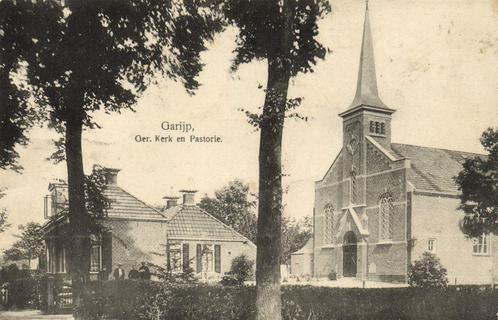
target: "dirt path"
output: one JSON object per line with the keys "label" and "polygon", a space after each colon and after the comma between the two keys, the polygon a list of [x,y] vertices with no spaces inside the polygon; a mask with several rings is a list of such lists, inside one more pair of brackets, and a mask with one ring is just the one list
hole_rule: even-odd
{"label": "dirt path", "polygon": [[14,319],[37,320],[73,320],[72,315],[47,315],[43,314],[39,311],[35,310],[24,310],[22,311],[0,311],[0,320]]}

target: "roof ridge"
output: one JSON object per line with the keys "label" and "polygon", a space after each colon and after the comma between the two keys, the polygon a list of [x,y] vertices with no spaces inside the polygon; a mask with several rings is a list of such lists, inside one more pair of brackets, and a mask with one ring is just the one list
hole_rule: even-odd
{"label": "roof ridge", "polygon": [[457,150],[444,148],[425,146],[411,144],[401,143],[396,143],[394,142],[390,144],[393,145],[400,145],[416,147],[422,148],[439,150],[446,151],[457,152],[461,153],[465,153],[482,156],[486,156],[486,154],[480,153],[471,152],[467,151]]}

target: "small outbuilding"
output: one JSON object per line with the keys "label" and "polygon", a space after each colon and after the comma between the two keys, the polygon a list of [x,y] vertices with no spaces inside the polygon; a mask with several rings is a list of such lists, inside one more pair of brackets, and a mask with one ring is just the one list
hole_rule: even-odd
{"label": "small outbuilding", "polygon": [[291,268],[290,272],[292,276],[302,277],[305,276],[311,276],[313,273],[313,238],[310,238],[304,246],[299,250],[291,254]]}

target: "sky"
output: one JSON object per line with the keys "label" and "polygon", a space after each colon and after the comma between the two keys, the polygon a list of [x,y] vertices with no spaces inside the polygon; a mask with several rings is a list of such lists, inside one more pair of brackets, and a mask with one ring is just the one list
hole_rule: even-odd
{"label": "sky", "polygon": [[[178,195],[178,191],[185,188],[198,190],[197,200],[206,194],[211,195],[230,181],[237,178],[249,183],[252,192],[257,193],[259,132],[249,125],[242,109],[257,111],[264,101],[264,92],[257,87],[266,85],[266,67],[264,61],[243,65],[235,74],[229,71],[236,31],[231,28],[214,40],[202,57],[205,67],[198,80],[203,84],[194,96],[187,95],[181,85],[168,80],[158,79],[158,84],[150,87],[135,107],[136,111],[110,115],[100,114],[94,115],[103,129],[85,131],[83,137],[84,170],[89,173],[94,163],[120,169],[118,185],[149,204],[160,205],[164,195]],[[498,0],[370,0],[369,5],[380,97],[386,105],[397,110],[392,120],[392,138],[394,142],[482,153],[479,137],[483,130],[498,124]],[[312,215],[314,196],[314,182],[321,179],[341,148],[342,122],[338,114],[348,107],[355,95],[364,13],[364,1],[331,0],[332,13],[319,23],[319,40],[332,51],[325,59],[317,64],[313,73],[298,76],[291,81],[290,97],[305,97],[299,112],[309,121],[287,120],[284,128],[283,153],[285,214],[294,218]],[[48,192],[48,184],[55,179],[67,177],[65,163],[56,165],[46,159],[55,149],[51,140],[58,137],[47,128],[36,128],[30,133],[31,141],[27,148],[19,147],[23,174],[0,170],[0,189],[6,189],[6,196],[0,200],[0,206],[7,209],[12,227],[0,237],[0,249],[9,248],[18,225],[31,221],[43,222],[43,198]],[[175,138],[184,134],[161,129],[161,122],[192,124],[197,136],[220,136],[221,143],[160,143],[136,142],[136,136],[171,135]]]}

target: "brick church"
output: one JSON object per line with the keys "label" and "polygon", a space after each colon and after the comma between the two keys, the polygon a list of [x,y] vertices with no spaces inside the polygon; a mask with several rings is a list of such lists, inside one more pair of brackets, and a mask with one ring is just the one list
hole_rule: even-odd
{"label": "brick church", "polygon": [[299,262],[301,270],[309,270],[313,277],[326,277],[332,270],[340,277],[354,277],[361,279],[405,282],[410,263],[419,258],[424,251],[435,253],[447,269],[450,283],[491,283],[498,275],[498,246],[492,236],[482,236],[477,239],[467,239],[459,228],[463,214],[458,211],[458,189],[453,179],[458,173],[465,158],[478,155],[464,152],[394,143],[392,139],[391,123],[395,110],[383,103],[378,94],[372,38],[367,5],[365,16],[356,94],[350,107],[339,115],[343,122],[343,147],[322,179],[315,183],[314,225],[314,239],[307,246],[309,254],[296,255],[292,258],[309,257]]}

